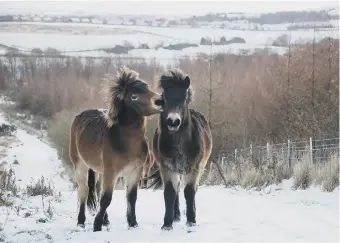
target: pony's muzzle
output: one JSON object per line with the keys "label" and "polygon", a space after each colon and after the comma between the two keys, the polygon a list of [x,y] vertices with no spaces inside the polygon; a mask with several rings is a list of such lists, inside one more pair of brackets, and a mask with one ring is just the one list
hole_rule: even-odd
{"label": "pony's muzzle", "polygon": [[164,100],[163,102],[162,96],[158,95],[154,95],[156,96],[153,96],[151,101],[152,103],[153,108],[159,112],[163,112],[163,106]]}
{"label": "pony's muzzle", "polygon": [[179,114],[177,113],[169,113],[166,120],[167,125],[169,130],[172,131],[177,131],[179,128],[181,124],[181,118]]}
{"label": "pony's muzzle", "polygon": [[153,98],[154,101],[154,105],[157,106],[161,106],[161,108],[164,104],[164,101],[161,95],[157,95]]}

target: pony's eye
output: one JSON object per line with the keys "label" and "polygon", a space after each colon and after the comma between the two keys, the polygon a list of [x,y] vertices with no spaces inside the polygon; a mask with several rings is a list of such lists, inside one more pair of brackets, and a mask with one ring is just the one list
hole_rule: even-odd
{"label": "pony's eye", "polygon": [[131,94],[131,100],[134,101],[138,100],[139,96],[138,98],[138,95],[133,94],[132,96]]}

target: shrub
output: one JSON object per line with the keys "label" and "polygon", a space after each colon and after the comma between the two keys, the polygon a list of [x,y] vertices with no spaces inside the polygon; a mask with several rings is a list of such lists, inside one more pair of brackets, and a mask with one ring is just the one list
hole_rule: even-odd
{"label": "shrub", "polygon": [[57,49],[48,47],[49,48],[46,48],[44,52],[46,54],[44,55],[56,56],[60,56],[61,54],[62,53],[58,50]]}
{"label": "shrub", "polygon": [[129,48],[126,47],[121,45],[116,45],[112,48],[104,48],[103,50],[108,53],[121,54],[128,54]]}
{"label": "shrub", "polygon": [[48,136],[53,145],[56,149],[61,160],[62,160],[63,164],[66,169],[70,169],[72,168],[72,164],[70,160],[69,153],[69,136],[71,124],[75,114],[75,112],[67,111],[65,110],[61,112],[56,114],[50,123],[49,126],[48,132]]}
{"label": "shrub", "polygon": [[54,195],[54,191],[52,188],[50,183],[46,183],[45,179],[46,178],[42,177],[35,182],[32,183],[34,184],[29,185],[26,187],[26,191],[27,195],[32,196],[36,196],[40,195],[45,196],[52,196]]}
{"label": "shrub", "polygon": [[330,192],[334,190],[335,188],[339,186],[339,156],[340,155],[336,154],[330,158],[330,160],[323,163],[322,164],[315,167],[314,172],[315,182],[317,185],[321,185],[322,189],[325,191]]}
{"label": "shrub", "polygon": [[123,45],[128,51],[131,50],[135,49],[134,45],[128,41],[124,41],[124,44]]}
{"label": "shrub", "polygon": [[279,162],[276,166],[276,170],[275,168],[276,174],[276,179],[275,177],[276,183],[278,183],[282,181],[282,180],[289,179],[292,177],[293,172],[290,168],[288,164],[288,161],[284,160],[280,161]]}
{"label": "shrub", "polygon": [[143,43],[139,45],[138,49],[150,49],[149,45],[145,43]]}
{"label": "shrub", "polygon": [[225,36],[222,36],[220,39],[220,44],[224,45],[227,44],[227,41]]}
{"label": "shrub", "polygon": [[284,34],[279,36],[274,40],[272,45],[274,46],[281,47],[287,47],[289,44],[289,39],[288,35]]}
{"label": "shrub", "polygon": [[163,47],[164,49],[171,50],[183,50],[184,48],[193,47],[198,47],[198,45],[196,44],[184,43],[180,43],[178,44],[170,44],[169,46]]}
{"label": "shrub", "polygon": [[200,41],[200,45],[211,45],[212,43],[211,39],[207,37],[202,37]]}
{"label": "shrub", "polygon": [[304,157],[301,161],[296,164],[295,165],[293,169],[293,188],[296,189],[306,189],[311,185],[312,181],[312,174],[310,162],[308,158]]}
{"label": "shrub", "polygon": [[35,89],[35,87],[22,87],[20,91],[16,94],[16,106],[21,110],[27,110],[31,111],[32,114],[37,115],[42,115],[48,117],[53,113],[53,106],[48,97],[48,94],[46,93],[41,92]]}
{"label": "shrub", "polygon": [[339,186],[339,156],[335,156],[333,157],[332,157],[331,161],[326,164],[323,171],[324,175],[324,180],[322,185],[322,189],[325,191],[330,192],[334,190],[335,188]]}
{"label": "shrub", "polygon": [[17,196],[18,190],[18,188],[16,184],[16,179],[14,173],[14,171],[10,169],[11,170],[0,171],[0,206],[11,206],[13,203],[11,199],[11,196]]}
{"label": "shrub", "polygon": [[16,131],[16,127],[14,125],[10,125],[3,123],[4,124],[0,124],[0,137],[3,136],[10,136]]}
{"label": "shrub", "polygon": [[158,43],[155,47],[156,50],[160,49],[158,48],[163,48],[164,47],[164,43],[162,42]]}
{"label": "shrub", "polygon": [[33,48],[31,51],[32,53],[38,55],[42,55],[43,53],[43,51],[39,48]]}
{"label": "shrub", "polygon": [[227,41],[227,44],[238,43],[246,43],[245,39],[240,37],[235,37],[231,38],[231,39]]}

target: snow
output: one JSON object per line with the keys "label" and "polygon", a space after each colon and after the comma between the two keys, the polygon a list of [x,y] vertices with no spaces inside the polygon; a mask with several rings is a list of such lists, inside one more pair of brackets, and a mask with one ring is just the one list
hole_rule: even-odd
{"label": "snow", "polygon": [[[17,23],[11,23],[13,30],[9,32],[3,29],[0,33],[0,44],[4,44],[10,46],[17,46],[24,49],[40,48],[44,49],[50,47],[63,51],[81,50],[112,47],[117,44],[123,44],[126,40],[134,45],[146,43],[152,48],[162,42],[166,45],[186,42],[199,44],[201,37],[208,36],[218,41],[223,35],[228,39],[235,37],[240,37],[246,39],[246,44],[242,44],[242,49],[252,49],[256,46],[268,44],[268,39],[274,39],[283,34],[290,34],[282,29],[284,25],[275,25],[278,30],[266,31],[252,31],[224,29],[215,29],[207,27],[201,28],[189,28],[181,27],[171,28],[161,27],[139,26],[105,25],[98,24],[74,23],[25,23],[25,26],[33,25],[44,26],[44,27],[31,32],[20,30],[20,25]],[[317,31],[315,35],[313,30],[299,30],[291,32],[291,42],[303,42],[307,40],[313,40],[314,34],[317,40],[330,36],[338,37],[338,30],[326,31]],[[60,29],[60,33],[48,33],[48,26]],[[200,46],[195,49],[195,53],[204,52],[204,46]],[[87,34],[83,34],[78,31],[88,28]],[[64,28],[72,28],[74,29],[74,33],[65,30]],[[154,56],[158,56],[156,50],[154,50]],[[231,48],[238,51],[237,46]],[[215,45],[214,48],[220,48]],[[21,42],[24,38],[25,42]]]}
{"label": "snow", "polygon": [[[19,165],[15,165],[14,170],[17,178],[20,182],[21,185],[29,185],[33,179],[35,180],[39,179],[43,176],[54,182],[58,187],[65,186],[66,181],[61,180],[60,173],[62,169],[60,161],[58,161],[58,156],[55,150],[51,148],[48,144],[42,142],[36,137],[29,134],[25,130],[18,129],[17,134],[16,134],[19,139],[20,143],[13,147],[8,149],[7,157],[6,161],[14,161],[15,159],[19,161]],[[68,189],[68,183],[67,186]]]}
{"label": "snow", "polygon": [[[16,139],[7,149],[6,159],[11,165],[15,158],[20,163],[12,166],[19,181],[19,187],[24,188],[31,182],[31,178],[38,179],[42,176],[53,182],[57,196],[42,198],[41,196],[31,197],[22,196],[16,200],[16,206],[11,208],[0,207],[0,225],[4,224],[4,229],[1,233],[8,242],[28,243],[33,242],[71,242],[75,243],[92,242],[100,243],[129,241],[140,242],[163,242],[167,241],[180,242],[233,242],[237,241],[256,242],[262,241],[273,242],[300,242],[323,241],[339,242],[339,187],[331,193],[324,192],[318,187],[313,187],[307,190],[291,190],[292,180],[285,181],[281,184],[268,187],[261,191],[245,190],[237,187],[227,189],[221,186],[201,186],[198,190],[196,199],[197,213],[197,225],[196,232],[187,233],[185,225],[185,202],[182,188],[180,196],[180,205],[182,213],[182,221],[175,224],[173,232],[162,232],[160,228],[162,224],[164,213],[163,191],[139,190],[136,208],[137,219],[139,227],[131,230],[127,229],[125,214],[126,210],[126,204],[125,191],[121,190],[114,191],[112,203],[108,209],[108,213],[111,224],[108,229],[104,227],[102,232],[92,232],[92,227],[94,216],[87,212],[86,227],[83,229],[76,227],[77,220],[77,194],[68,181],[60,176],[62,168],[55,149],[19,128],[15,134]],[[36,220],[48,218],[44,213],[49,204],[53,210],[53,216],[45,223],[40,223]],[[6,120],[0,116],[0,123]]]}

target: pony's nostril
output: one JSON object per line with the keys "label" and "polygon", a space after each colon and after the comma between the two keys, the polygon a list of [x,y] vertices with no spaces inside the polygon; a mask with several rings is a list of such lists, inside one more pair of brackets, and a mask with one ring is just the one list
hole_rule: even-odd
{"label": "pony's nostril", "polygon": [[162,99],[160,98],[156,99],[155,98],[155,102],[154,100],[156,106],[162,106],[164,103]]}
{"label": "pony's nostril", "polygon": [[174,119],[168,118],[167,119],[167,125],[173,127],[178,127],[180,124],[180,119],[177,118],[173,120]]}
{"label": "pony's nostril", "polygon": [[167,125],[172,126],[173,124],[173,122],[171,118],[167,118]]}

